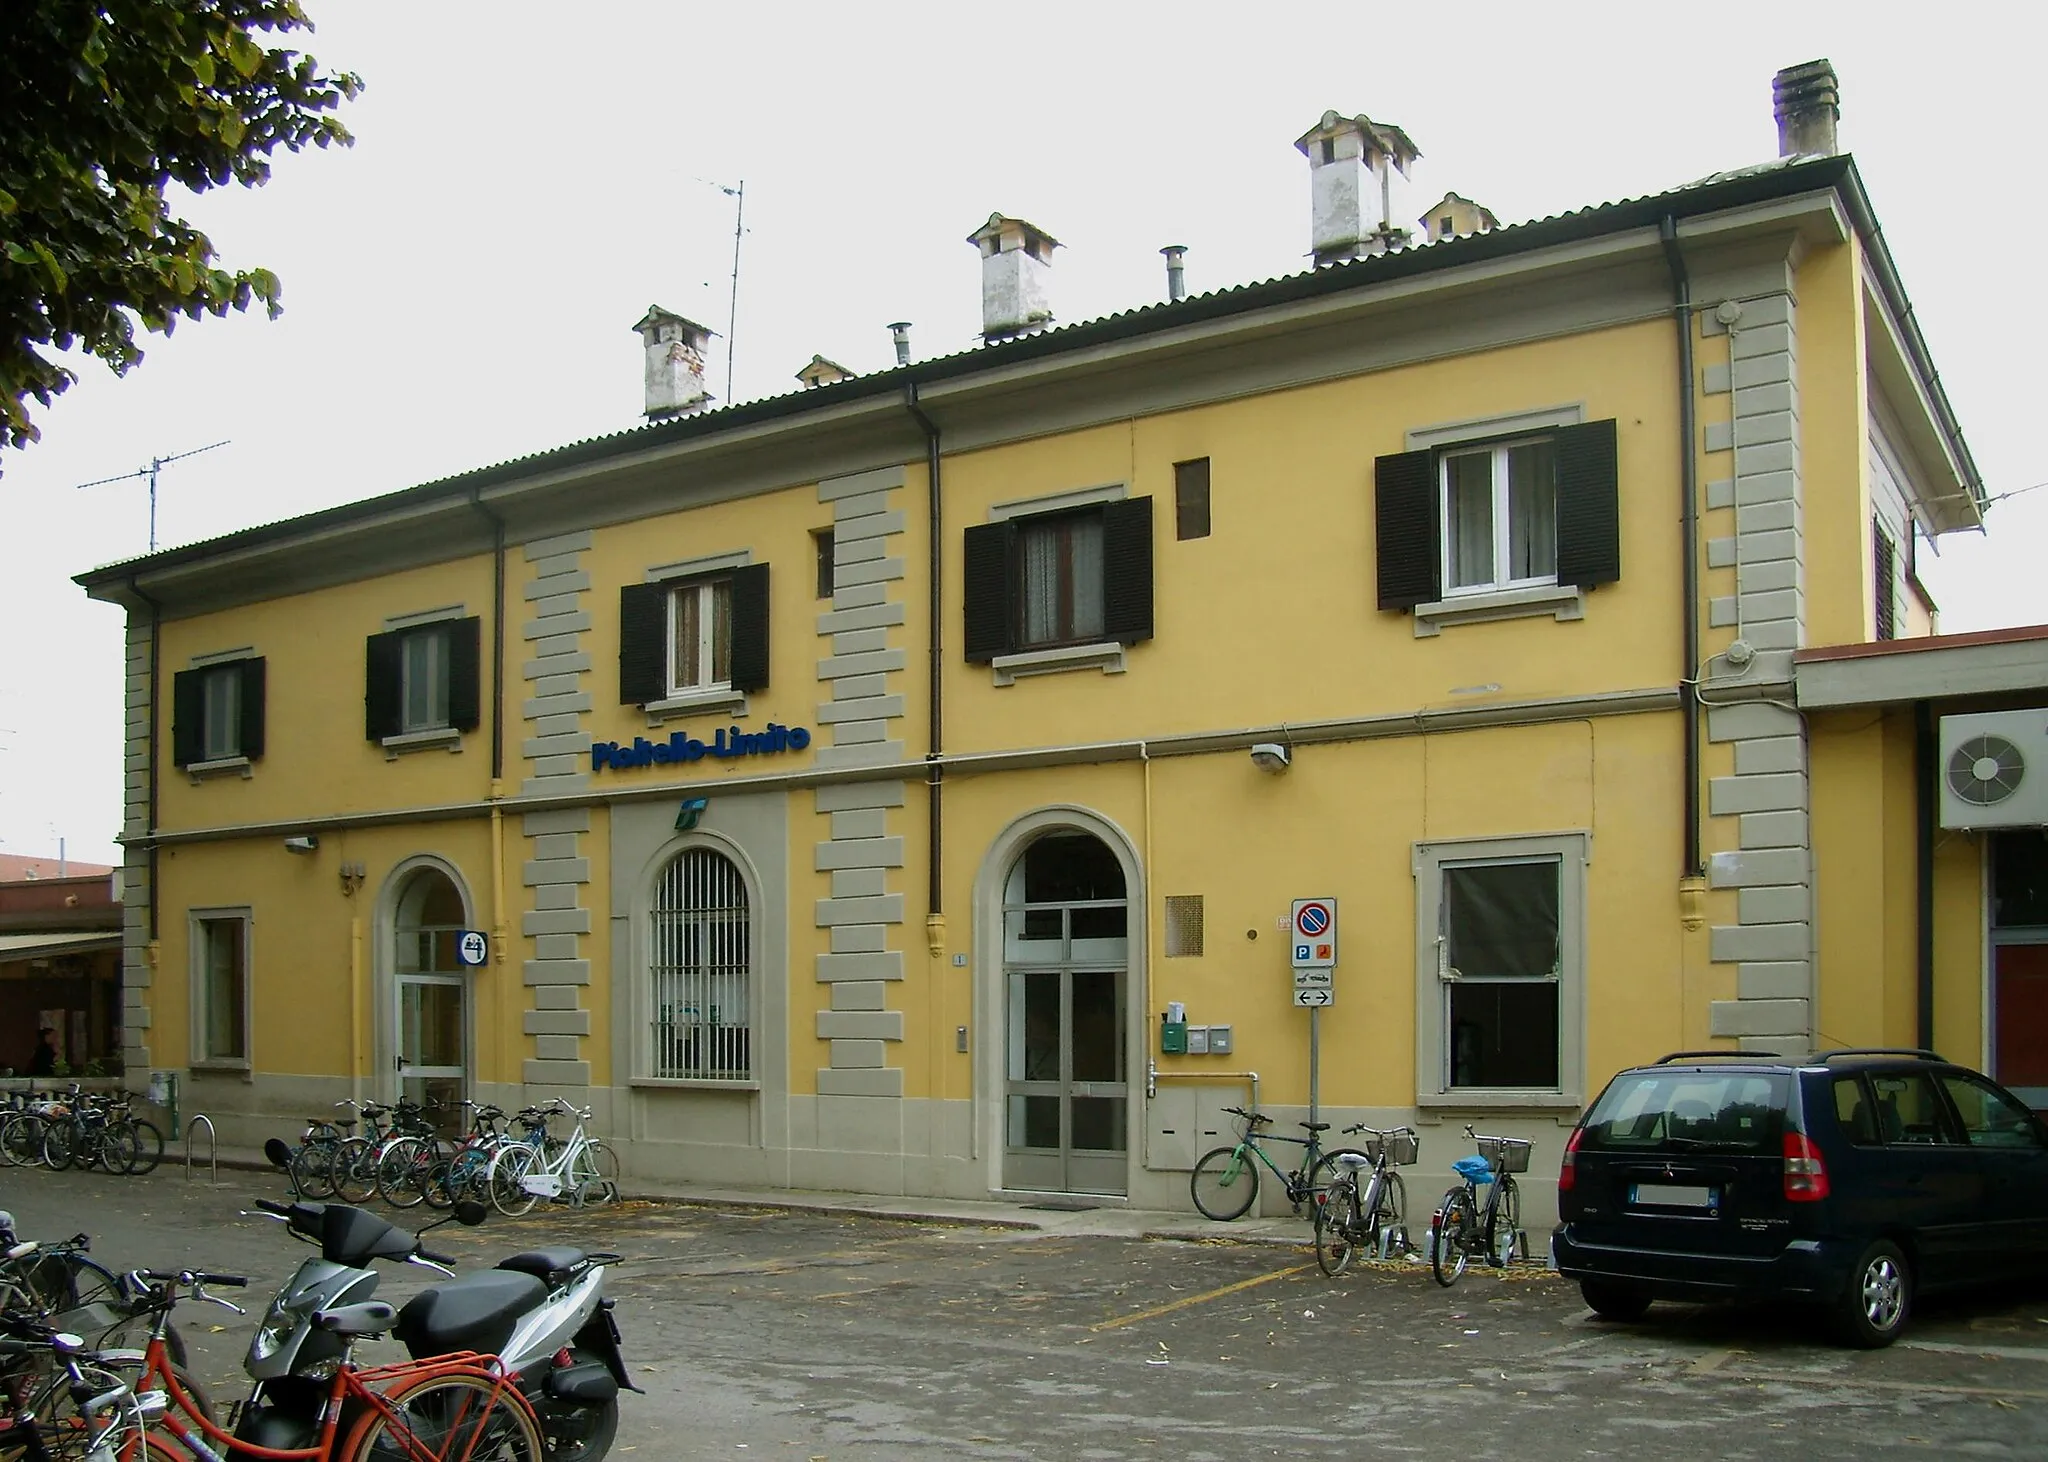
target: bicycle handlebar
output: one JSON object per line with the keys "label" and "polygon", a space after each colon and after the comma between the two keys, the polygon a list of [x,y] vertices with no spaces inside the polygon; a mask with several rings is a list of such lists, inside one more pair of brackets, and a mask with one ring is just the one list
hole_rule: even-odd
{"label": "bicycle handlebar", "polygon": [[1250,1112],[1238,1107],[1225,1107],[1223,1111],[1245,1118],[1250,1124],[1257,1125],[1270,1124],[1272,1118],[1256,1113]]}

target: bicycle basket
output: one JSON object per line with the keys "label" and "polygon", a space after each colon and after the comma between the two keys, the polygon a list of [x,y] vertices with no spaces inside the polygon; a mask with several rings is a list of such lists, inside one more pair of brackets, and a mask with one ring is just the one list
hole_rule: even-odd
{"label": "bicycle basket", "polygon": [[1399,1130],[1368,1137],[1362,1149],[1376,1161],[1398,1166],[1415,1164],[1419,1159],[1419,1137],[1412,1131]]}
{"label": "bicycle basket", "polygon": [[1452,1165],[1453,1170],[1460,1178],[1475,1184],[1483,1184],[1492,1181],[1493,1169],[1487,1159],[1477,1156],[1468,1156],[1454,1161]]}
{"label": "bicycle basket", "polygon": [[1527,1173],[1529,1166],[1533,1144],[1526,1140],[1507,1138],[1481,1138],[1476,1141],[1480,1153],[1501,1172],[1511,1174]]}

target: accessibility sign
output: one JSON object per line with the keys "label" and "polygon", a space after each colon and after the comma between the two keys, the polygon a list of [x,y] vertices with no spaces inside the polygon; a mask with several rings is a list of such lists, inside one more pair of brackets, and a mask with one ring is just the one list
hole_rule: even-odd
{"label": "accessibility sign", "polygon": [[1291,925],[1292,966],[1296,969],[1332,969],[1336,965],[1337,935],[1337,904],[1334,898],[1295,899],[1292,906]]}

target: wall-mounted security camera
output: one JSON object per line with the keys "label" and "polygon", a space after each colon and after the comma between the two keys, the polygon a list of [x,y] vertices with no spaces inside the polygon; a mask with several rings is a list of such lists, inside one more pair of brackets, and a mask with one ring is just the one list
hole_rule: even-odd
{"label": "wall-mounted security camera", "polygon": [[1277,743],[1259,743],[1251,747],[1250,754],[1254,765],[1264,772],[1276,774],[1286,770],[1290,764],[1291,756],[1288,746]]}
{"label": "wall-mounted security camera", "polygon": [[311,854],[317,851],[320,843],[316,835],[298,835],[284,838],[284,845],[287,851],[296,854]]}

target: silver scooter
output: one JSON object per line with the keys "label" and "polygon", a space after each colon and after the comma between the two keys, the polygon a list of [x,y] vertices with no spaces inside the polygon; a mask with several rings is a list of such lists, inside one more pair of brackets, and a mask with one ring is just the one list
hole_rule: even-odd
{"label": "silver scooter", "polygon": [[[416,1360],[460,1350],[499,1355],[534,1408],[549,1448],[549,1462],[600,1462],[616,1437],[619,1390],[634,1388],[624,1366],[612,1301],[601,1293],[605,1265],[619,1256],[551,1246],[511,1256],[493,1268],[429,1287],[400,1307],[392,1333]],[[321,1246],[320,1258],[308,1258],[277,1294],[252,1339],[244,1367],[258,1386],[236,1420],[236,1436],[258,1446],[284,1449],[308,1447],[318,1433],[321,1406],[344,1342],[315,1323],[318,1312],[370,1299],[380,1279],[372,1261],[407,1263],[449,1274],[453,1258],[421,1248],[419,1237],[349,1204],[258,1201],[258,1209],[283,1222],[292,1234]],[[464,1199],[452,1217],[471,1223],[482,1221],[484,1207]]]}

